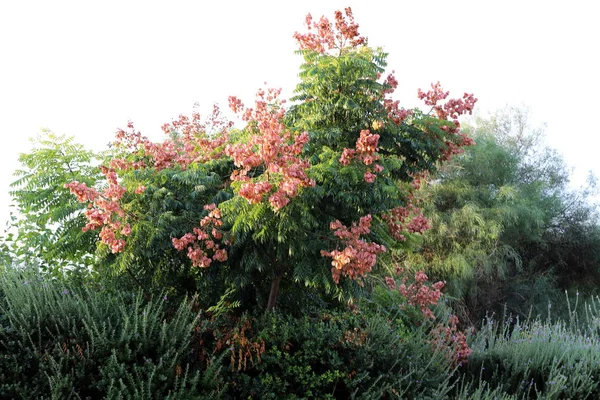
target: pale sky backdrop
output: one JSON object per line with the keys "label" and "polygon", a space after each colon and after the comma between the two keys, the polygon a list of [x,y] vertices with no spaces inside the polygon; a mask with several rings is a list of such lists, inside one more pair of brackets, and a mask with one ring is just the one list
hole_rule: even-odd
{"label": "pale sky backdrop", "polygon": [[388,67],[395,70],[399,82],[398,97],[405,106],[417,106],[416,91],[436,81],[456,95],[471,91],[479,99],[480,114],[503,106],[525,104],[532,108],[534,123],[547,122],[547,143],[560,151],[575,170],[575,184],[583,183],[589,169],[600,174],[598,158],[600,94],[600,28],[596,1],[560,1],[372,0],[230,1],[121,1],[0,0],[0,224],[8,218],[8,189],[19,153],[31,149],[27,138],[36,135],[41,127],[72,136],[92,149],[101,150],[112,140],[115,129],[132,120],[141,132],[157,140],[162,137],[160,126],[181,114],[190,114],[196,101],[208,110],[215,101],[226,109],[228,95],[236,95],[250,103],[264,82],[290,95],[296,83],[300,57],[293,54],[296,46],[291,34],[302,29],[305,16],[309,11],[317,18],[324,14],[331,18],[334,11],[351,5],[362,34],[368,37],[371,46],[382,46],[390,54]]}

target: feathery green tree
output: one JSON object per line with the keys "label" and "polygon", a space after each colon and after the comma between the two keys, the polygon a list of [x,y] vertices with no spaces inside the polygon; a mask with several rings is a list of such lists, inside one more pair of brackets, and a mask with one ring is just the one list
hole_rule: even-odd
{"label": "feathery green tree", "polygon": [[5,243],[14,263],[32,263],[48,270],[57,271],[66,267],[78,267],[89,265],[92,261],[96,246],[96,238],[93,232],[81,232],[87,221],[83,213],[85,206],[76,200],[64,185],[74,180],[83,182],[92,187],[98,183],[101,177],[99,169],[95,166],[99,161],[99,156],[75,142],[74,138],[57,135],[45,129],[38,136],[32,139],[33,148],[31,152],[21,154],[18,159],[22,166],[14,174],[17,179],[10,186],[14,189],[10,192],[17,211],[12,217]]}

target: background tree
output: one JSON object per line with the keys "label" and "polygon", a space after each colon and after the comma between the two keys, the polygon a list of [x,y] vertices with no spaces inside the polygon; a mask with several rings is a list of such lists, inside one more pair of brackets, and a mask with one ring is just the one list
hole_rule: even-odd
{"label": "background tree", "polygon": [[[527,313],[531,305],[544,309],[548,300],[563,290],[583,283],[583,276],[590,282],[597,279],[598,254],[593,250],[598,248],[598,227],[593,206],[585,200],[589,193],[570,189],[567,168],[557,152],[542,145],[543,129],[530,127],[527,109],[508,107],[486,119],[477,118],[469,129],[477,143],[445,166],[432,178],[428,187],[419,194],[427,214],[432,216],[433,229],[426,233],[422,250],[409,256],[405,263],[421,267],[429,264],[437,276],[448,280],[451,293],[470,309],[472,315],[477,316],[506,302],[514,312]],[[585,262],[578,256],[584,254]]]}

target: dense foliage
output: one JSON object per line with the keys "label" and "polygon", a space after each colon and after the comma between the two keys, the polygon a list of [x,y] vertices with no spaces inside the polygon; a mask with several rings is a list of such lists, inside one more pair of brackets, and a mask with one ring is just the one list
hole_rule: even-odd
{"label": "dense foliage", "polygon": [[215,364],[204,371],[205,376],[200,378],[199,371],[190,371],[190,337],[198,322],[191,308],[191,302],[185,301],[174,308],[169,307],[167,297],[144,300],[140,293],[112,293],[100,287],[71,287],[59,282],[42,278],[39,274],[26,271],[18,272],[10,271],[0,279],[0,397],[5,398],[51,398],[55,399],[78,398],[160,398],[189,398],[189,394],[215,394],[219,387],[219,380],[214,378],[220,368]]}

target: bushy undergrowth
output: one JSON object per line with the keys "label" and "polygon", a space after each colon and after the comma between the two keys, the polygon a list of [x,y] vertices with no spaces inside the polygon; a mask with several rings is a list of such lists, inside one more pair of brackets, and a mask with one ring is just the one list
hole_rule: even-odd
{"label": "bushy undergrowth", "polygon": [[405,329],[400,321],[375,308],[330,308],[300,316],[283,313],[237,314],[226,306],[213,308],[212,313],[194,310],[190,301],[177,306],[165,297],[147,298],[141,294],[69,286],[61,282],[30,273],[8,271],[0,281],[0,398],[166,398],[170,399],[183,398],[444,398],[449,390],[453,369],[452,362],[428,342],[427,329]]}
{"label": "bushy undergrowth", "polygon": [[585,305],[566,302],[564,318],[522,318],[506,316],[500,322],[490,317],[468,338],[472,353],[465,364],[458,364],[432,341],[432,333],[450,311],[443,303],[435,309],[436,319],[418,321],[418,313],[395,292],[382,287],[353,307],[329,306],[294,315],[284,312],[237,314],[227,301],[209,311],[196,310],[192,301],[177,302],[163,296],[150,298],[138,293],[70,286],[60,281],[25,272],[8,269],[0,280],[0,398],[183,399],[213,398],[280,399],[309,398],[328,399],[594,399],[600,397],[600,300],[592,298]]}
{"label": "bushy undergrowth", "polygon": [[215,331],[212,337],[217,343],[225,341],[230,358],[224,371],[229,387],[227,393],[230,398],[278,399],[307,398],[362,398],[366,399],[375,398],[443,398],[448,390],[453,368],[450,361],[428,344],[424,332],[400,333],[390,321],[380,316],[362,314],[358,311],[328,312],[316,317],[304,317],[296,318],[276,313],[257,318],[243,317],[233,328],[225,329],[225,333]]}
{"label": "bushy undergrowth", "polygon": [[219,388],[217,363],[201,373],[189,369],[190,338],[197,323],[189,301],[177,306],[170,306],[166,297],[146,300],[140,293],[109,293],[78,287],[69,287],[55,280],[44,279],[35,274],[8,270],[0,280],[0,398],[51,398],[56,399],[79,398],[170,398],[188,398],[189,394],[208,395]]}

